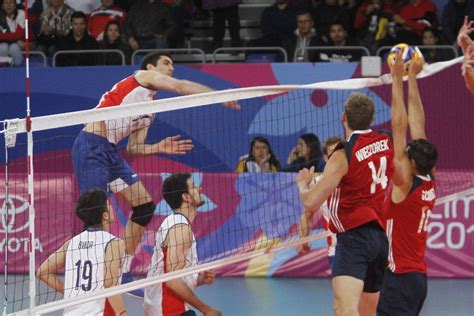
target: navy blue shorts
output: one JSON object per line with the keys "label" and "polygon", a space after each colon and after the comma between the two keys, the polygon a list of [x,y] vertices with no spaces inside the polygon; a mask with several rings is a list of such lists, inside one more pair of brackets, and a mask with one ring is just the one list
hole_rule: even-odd
{"label": "navy blue shorts", "polygon": [[419,272],[413,272],[402,274],[396,274],[388,270],[385,273],[383,288],[381,292],[379,303],[377,309],[377,315],[381,316],[386,315],[395,315],[414,316],[419,314],[422,308],[427,295],[427,279],[426,274]]}
{"label": "navy blue shorts", "polygon": [[350,276],[364,281],[364,292],[373,293],[380,291],[382,289],[384,273],[387,266],[388,250],[388,241],[385,233],[381,227],[375,222],[371,222],[345,232],[337,234],[337,242],[334,262],[332,268],[332,276]]}
{"label": "navy blue shorts", "polygon": [[124,189],[139,181],[138,175],[134,172],[130,166],[118,153],[116,146],[103,137],[92,133],[81,131],[74,143],[72,149],[72,161],[76,177],[78,181],[81,194],[91,189],[101,189],[107,192],[119,192]]}

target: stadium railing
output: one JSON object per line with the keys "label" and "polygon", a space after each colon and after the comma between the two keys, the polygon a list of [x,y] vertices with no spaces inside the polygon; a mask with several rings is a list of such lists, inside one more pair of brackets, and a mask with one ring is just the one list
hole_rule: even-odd
{"label": "stadium railing", "polygon": [[[329,46],[307,46],[309,47],[302,48],[298,48],[295,52],[295,56],[299,56],[304,54],[302,54],[305,50],[308,51],[340,51],[342,50],[350,52],[352,51],[355,52],[361,52],[364,54],[361,56],[371,56],[370,52],[366,47],[362,46],[345,46],[341,47]],[[293,58],[293,61],[297,61],[296,58]]]}
{"label": "stadium railing", "polygon": [[126,65],[126,59],[124,54],[122,51],[115,49],[95,49],[93,50],[65,50],[56,52],[53,56],[52,65],[54,67],[56,67],[57,63],[57,57],[62,55],[81,54],[105,54],[103,55],[112,53],[120,55],[122,60],[122,64],[120,65]]}
{"label": "stadium railing", "polygon": [[[39,51],[29,51],[30,59],[30,66],[33,61],[35,65],[42,64],[44,68],[48,66],[47,60],[47,57],[43,52]],[[23,55],[26,55],[26,52],[23,51]]]}
{"label": "stadium railing", "polygon": [[[428,50],[434,49],[435,50],[446,51],[452,54],[449,59],[453,59],[459,57],[459,56],[458,52],[454,46],[450,45],[419,45],[417,46],[421,51],[423,53]],[[384,57],[384,55],[388,53],[392,47],[393,46],[381,46],[376,52],[376,56]]]}
{"label": "stadium railing", "polygon": [[175,62],[196,63],[206,63],[206,55],[202,49],[196,48],[176,48],[172,49],[139,49],[135,51],[132,55],[131,60],[132,65],[139,65],[142,58],[147,54],[153,52],[166,52],[171,54]]}
{"label": "stadium railing", "polygon": [[[218,62],[218,54],[224,52],[232,53],[239,52],[245,52],[243,53],[250,52],[275,52],[279,53],[283,56],[283,60],[280,62],[288,62],[288,55],[286,51],[281,47],[222,47],[213,51],[212,56],[212,62],[214,63]],[[267,62],[272,62],[272,60],[268,60]]]}

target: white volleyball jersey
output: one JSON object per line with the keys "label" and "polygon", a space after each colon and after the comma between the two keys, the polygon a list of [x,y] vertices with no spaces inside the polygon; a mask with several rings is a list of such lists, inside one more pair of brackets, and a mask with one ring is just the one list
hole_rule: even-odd
{"label": "white volleyball jersey", "polygon": [[[100,229],[93,229],[89,228],[70,240],[67,249],[64,281],[65,285],[64,298],[68,298],[75,297],[86,294],[99,292],[104,289],[104,264],[106,248],[110,241],[116,238],[114,235]],[[87,315],[103,315],[106,301],[104,298],[91,302],[69,307],[64,310],[64,315],[72,316]]]}
{"label": "white volleyball jersey", "polygon": [[[101,108],[127,105],[154,100],[156,93],[156,91],[144,87],[139,84],[134,75],[132,75],[115,84],[111,90],[103,94],[98,106],[95,108]],[[134,132],[143,128],[150,126],[154,119],[154,114],[149,114],[145,115],[139,115],[117,119],[113,119],[105,121],[107,132],[107,138],[111,143],[116,144]]]}
{"label": "white volleyball jersey", "polygon": [[[162,315],[177,315],[190,309],[190,306],[176,296],[171,290],[166,287],[165,283],[161,283],[146,288],[144,300],[145,315],[161,316]],[[154,251],[151,262],[150,268],[147,277],[150,277],[166,273],[166,261],[168,249],[162,245],[167,237],[169,230],[174,226],[182,224],[191,225],[186,217],[179,213],[174,213],[165,218],[156,234]],[[193,234],[192,244],[186,255],[186,261],[185,268],[196,266],[198,262],[196,242]],[[184,277],[183,279],[190,289],[194,291],[197,285],[197,281],[198,273]]]}

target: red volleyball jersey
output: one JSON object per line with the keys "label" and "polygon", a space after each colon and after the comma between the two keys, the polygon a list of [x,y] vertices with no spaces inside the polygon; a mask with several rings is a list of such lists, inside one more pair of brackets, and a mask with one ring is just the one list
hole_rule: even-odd
{"label": "red volleyball jersey", "polygon": [[369,129],[362,131],[354,131],[349,138],[348,142],[340,143],[335,150],[343,148],[345,151],[349,166],[347,174],[342,178],[338,186],[333,193],[328,202],[331,216],[330,227],[331,231],[336,232],[342,232],[347,231],[372,221],[376,221],[383,228],[382,214],[383,204],[385,197],[385,192],[393,173],[393,154],[394,156],[393,146],[389,136],[385,133],[379,132],[375,132]]}
{"label": "red volleyball jersey", "polygon": [[389,268],[392,272],[402,274],[400,273],[417,272],[426,273],[426,265],[424,259],[427,235],[427,225],[431,212],[435,205],[435,180],[430,176],[414,176],[412,188],[403,202],[397,204],[392,202],[392,198],[387,198],[385,204],[385,209],[387,216],[387,226],[386,230],[389,241]]}

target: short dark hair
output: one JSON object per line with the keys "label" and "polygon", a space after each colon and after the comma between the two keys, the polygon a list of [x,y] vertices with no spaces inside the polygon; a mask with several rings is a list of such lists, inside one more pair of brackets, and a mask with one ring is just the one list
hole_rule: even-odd
{"label": "short dark hair", "polygon": [[346,101],[345,106],[345,113],[349,127],[353,130],[364,130],[369,128],[374,117],[375,110],[375,106],[372,99],[368,96],[364,94],[355,92],[351,94]]}
{"label": "short dark hair", "polygon": [[150,64],[154,66],[156,66],[157,61],[161,59],[163,57],[167,57],[171,59],[172,61],[172,57],[171,54],[165,51],[160,51],[162,52],[153,52],[148,54],[144,56],[141,62],[140,68],[141,70],[145,70],[147,69],[147,65]]}
{"label": "short dark hair", "polygon": [[87,18],[84,12],[80,11],[76,11],[72,13],[70,20],[72,23],[73,19],[80,18],[85,19],[83,20],[87,22]]}
{"label": "short dark hair", "polygon": [[187,182],[191,177],[191,173],[180,173],[178,174],[174,174],[165,179],[163,183],[162,190],[162,194],[165,200],[170,207],[174,210],[179,209],[182,204],[182,194],[189,192],[189,188]]}
{"label": "short dark hair", "polygon": [[342,141],[341,137],[337,136],[332,136],[325,140],[323,147],[323,151],[324,155],[328,155],[328,151],[329,147],[335,144],[337,144],[341,142]]}
{"label": "short dark hair", "polygon": [[421,175],[426,175],[430,173],[435,166],[437,161],[438,153],[436,146],[425,139],[417,139],[409,142],[407,148],[408,156],[410,160],[414,159],[417,171]]}
{"label": "short dark hair", "polygon": [[322,157],[321,144],[319,138],[313,133],[308,133],[306,134],[302,134],[300,137],[305,143],[309,148],[309,161],[314,161],[312,160],[318,159]]}
{"label": "short dark hair", "polygon": [[108,198],[106,193],[100,189],[93,189],[88,191],[81,195],[76,205],[76,215],[83,221],[86,228],[91,227],[100,226],[102,223],[103,212],[107,212],[108,208],[107,203]]}

